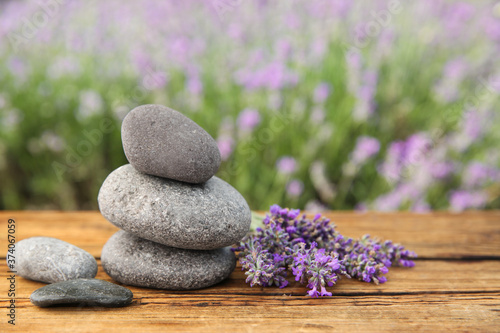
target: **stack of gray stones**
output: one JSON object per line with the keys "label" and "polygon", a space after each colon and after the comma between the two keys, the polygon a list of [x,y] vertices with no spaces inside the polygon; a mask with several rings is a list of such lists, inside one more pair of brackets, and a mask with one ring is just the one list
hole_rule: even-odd
{"label": "stack of gray stones", "polygon": [[109,221],[121,229],[110,238],[103,248],[101,257],[102,265],[107,274],[117,281],[127,285],[174,290],[186,290],[204,288],[218,283],[228,277],[235,268],[236,259],[229,246],[238,242],[250,230],[251,212],[245,200],[237,190],[224,181],[214,176],[220,166],[221,158],[216,142],[207,132],[190,119],[175,110],[159,105],[143,105],[132,110],[125,118],[122,125],[122,141],[125,154],[130,164],[119,167],[106,178],[99,192],[98,201],[101,213]]}

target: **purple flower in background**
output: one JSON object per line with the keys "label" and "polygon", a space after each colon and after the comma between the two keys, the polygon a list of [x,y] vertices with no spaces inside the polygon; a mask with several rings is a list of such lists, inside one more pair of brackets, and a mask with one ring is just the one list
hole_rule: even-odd
{"label": "purple flower in background", "polygon": [[[278,90],[286,86],[291,86],[297,84],[298,80],[297,74],[290,70],[283,62],[273,61],[273,62],[258,66],[249,64],[235,72],[234,76],[237,83],[245,86],[246,89],[251,91],[260,88],[266,88],[272,91]],[[255,62],[262,62],[262,59],[256,58]]]}
{"label": "purple flower in background", "polygon": [[353,73],[358,73],[362,66],[363,60],[361,55],[359,51],[355,49],[350,49],[346,55],[346,62],[349,68],[350,72],[350,73],[355,74]]}
{"label": "purple flower in background", "polygon": [[354,108],[353,113],[353,118],[359,121],[364,121],[368,119],[373,113],[375,109],[375,100],[374,100],[376,92],[378,76],[376,72],[367,70],[363,74],[363,81],[361,85],[357,87],[355,93],[357,98],[357,102]]}
{"label": "purple flower in background", "polygon": [[453,79],[460,79],[465,75],[468,68],[468,65],[466,61],[461,58],[456,58],[449,61],[445,64],[444,71],[443,75],[448,78]]}
{"label": "purple flower in background", "polygon": [[450,142],[450,146],[460,152],[467,150],[470,146],[483,137],[489,128],[492,122],[486,119],[492,119],[495,115],[492,113],[475,110],[469,110],[464,113],[461,122],[461,130],[450,136],[449,140]]}
{"label": "purple flower in background", "polygon": [[406,142],[405,151],[405,160],[411,163],[417,163],[423,161],[425,155],[430,151],[431,145],[431,141],[425,133],[418,133],[409,137]]}
{"label": "purple flower in background", "polygon": [[7,60],[7,64],[6,68],[8,68],[12,75],[19,79],[22,82],[28,76],[29,70],[27,65],[25,61],[21,60],[18,56],[12,56]]}
{"label": "purple flower in background", "polygon": [[200,95],[203,91],[203,84],[200,77],[199,72],[195,67],[190,67],[188,70],[186,86],[187,91],[192,94],[195,95]]}
{"label": "purple flower in background", "polygon": [[395,211],[399,209],[402,202],[402,199],[396,191],[391,192],[380,196],[374,201],[374,206],[376,210],[381,211]]}
{"label": "purple flower in background", "polygon": [[312,61],[316,60],[317,61],[324,58],[323,57],[324,55],[327,50],[327,44],[325,40],[319,39],[313,40],[310,46],[311,52],[311,59]]}
{"label": "purple flower in background", "polygon": [[304,185],[302,181],[295,179],[294,179],[289,182],[288,183],[286,187],[287,194],[291,197],[298,197],[302,194],[304,187]]}
{"label": "purple flower in background", "polygon": [[488,201],[488,197],[486,193],[481,191],[471,191],[459,190],[452,192],[449,199],[450,203],[451,209],[456,212],[460,212],[470,208],[478,209],[479,208],[484,208]]}
{"label": "purple flower in background", "polygon": [[322,103],[327,99],[330,94],[331,88],[330,84],[329,84],[325,82],[321,82],[315,89],[313,95],[313,99],[315,103]]}
{"label": "purple flower in background", "polygon": [[374,203],[376,209],[382,211],[395,211],[399,209],[403,203],[408,202],[412,202],[419,199],[421,192],[418,187],[411,183],[404,183],[399,185],[391,192],[382,195],[377,198]]}
{"label": "purple flower in background", "polygon": [[458,36],[464,29],[465,24],[472,18],[475,12],[476,8],[471,4],[463,2],[455,2],[450,4],[448,8],[444,11],[443,22],[446,28],[446,32],[447,32],[453,36]]}
{"label": "purple flower in background", "polygon": [[378,74],[376,71],[370,70],[366,70],[363,75],[363,83],[368,86],[376,86],[378,79]]}
{"label": "purple flower in background", "polygon": [[143,73],[145,73],[148,69],[152,68],[152,60],[149,54],[148,53],[141,50],[136,50],[131,51],[132,62],[135,66],[138,72],[142,74]]}
{"label": "purple flower in background", "polygon": [[360,165],[366,162],[370,158],[379,152],[380,148],[380,144],[378,140],[374,138],[366,136],[363,136],[358,138],[356,145],[352,154],[352,159],[355,164]]}
{"label": "purple flower in background", "polygon": [[450,162],[438,162],[433,164],[432,164],[430,168],[430,171],[433,177],[437,179],[443,179],[447,177],[451,174],[452,174],[455,169],[454,164]]}
{"label": "purple flower in background", "polygon": [[366,212],[367,212],[369,208],[366,202],[359,202],[361,203],[357,203],[354,209],[357,212],[361,212],[359,213]]}
{"label": "purple flower in background", "polygon": [[459,58],[452,59],[447,62],[444,67],[442,77],[438,82],[435,87],[435,92],[439,98],[443,101],[448,103],[456,100],[459,96],[459,89],[462,82],[467,73],[469,66],[467,62],[463,58],[459,57]]}
{"label": "purple flower in background", "polygon": [[225,161],[230,157],[233,151],[234,141],[231,136],[229,136],[225,135],[221,136],[217,139],[217,143],[221,156],[222,160]]}
{"label": "purple flower in background", "polygon": [[399,141],[393,142],[390,146],[385,160],[383,164],[379,166],[379,172],[388,179],[396,180],[400,178],[405,170],[411,168],[409,167],[418,165],[421,167],[430,151],[432,142],[425,133],[418,133],[411,136],[405,141]]}
{"label": "purple flower in background", "polygon": [[489,17],[491,18],[486,18],[483,22],[484,26],[484,30],[487,36],[493,40],[496,41],[500,41],[500,20],[498,19],[493,18]]}
{"label": "purple flower in background", "polygon": [[203,85],[199,77],[190,77],[187,82],[187,89],[191,94],[198,95],[203,91]]}
{"label": "purple flower in background", "polygon": [[278,170],[278,172],[285,175],[289,175],[295,172],[295,171],[297,167],[297,163],[295,159],[293,157],[289,156],[284,156],[277,161],[276,166]]}
{"label": "purple flower in background", "polygon": [[405,145],[404,141],[397,141],[392,143],[389,147],[386,158],[383,164],[378,167],[379,171],[386,179],[390,179],[395,180],[399,178],[401,174],[403,167],[403,162]]}
{"label": "purple flower in background", "polygon": [[424,200],[417,200],[413,205],[411,208],[412,211],[418,213],[426,213],[431,211],[430,205]]}
{"label": "purple flower in background", "polygon": [[465,113],[464,118],[464,132],[470,139],[474,140],[478,139],[481,135],[483,128],[482,130],[481,121],[481,115],[476,111],[472,110]]}
{"label": "purple flower in background", "polygon": [[499,175],[499,171],[494,168],[478,162],[473,162],[468,165],[463,174],[463,183],[466,187],[471,188],[483,185],[490,181],[494,181]]}
{"label": "purple flower in background", "polygon": [[52,64],[48,67],[47,71],[47,75],[53,79],[58,79],[66,75],[71,76],[79,76],[82,72],[82,68],[80,62],[74,57],[64,56],[66,57],[60,57],[56,58]]}
{"label": "purple flower in background", "polygon": [[[268,89],[272,90],[276,90],[288,86],[295,86],[298,82],[298,75],[283,64],[279,63],[275,63],[270,65],[266,72],[266,76],[264,76],[264,80],[269,79],[267,85]],[[278,75],[281,75],[282,77],[278,79]]]}
{"label": "purple flower in background", "polygon": [[387,179],[398,179],[401,175],[404,169],[409,167],[412,165],[416,165],[420,164],[425,160],[425,156],[429,153],[431,146],[431,141],[425,133],[418,133],[411,136],[405,141],[397,141],[392,143],[389,148],[386,159],[383,164],[379,168],[379,172],[384,175]]}
{"label": "purple flower in background", "polygon": [[255,127],[260,123],[261,119],[260,115],[258,111],[254,109],[247,108],[240,112],[240,113],[237,120],[238,127],[240,131],[247,132],[252,132]]}
{"label": "purple flower in background", "polygon": [[292,48],[290,41],[285,39],[281,39],[276,42],[274,47],[275,51],[276,54],[279,59],[286,59],[290,55]]}

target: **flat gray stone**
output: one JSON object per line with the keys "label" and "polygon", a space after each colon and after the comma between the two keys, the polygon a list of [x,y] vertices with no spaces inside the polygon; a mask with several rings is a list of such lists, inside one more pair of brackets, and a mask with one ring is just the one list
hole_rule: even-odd
{"label": "flat gray stone", "polygon": [[175,290],[188,290],[204,288],[218,283],[227,278],[235,268],[236,259],[234,254],[229,247],[212,250],[190,250],[174,248],[143,239],[121,230],[112,236],[104,246],[102,251],[101,260],[102,265],[107,274],[115,280],[124,284],[152,288]]}
{"label": "flat gray stone", "polygon": [[16,242],[15,252],[16,262],[13,271],[17,271],[17,274],[25,278],[48,283],[52,283],[81,278],[92,278],[96,276],[97,272],[97,263],[93,256],[84,250],[64,241],[55,238],[47,237],[33,237]]}
{"label": "flat gray stone", "polygon": [[152,104],[139,106],[130,111],[123,120],[121,132],[124,151],[128,160],[138,171],[148,174],[191,183],[202,183],[211,178],[217,171],[221,162],[221,155],[215,140],[202,128],[193,121],[182,114],[165,106]]}
{"label": "flat gray stone", "polygon": [[122,307],[131,303],[133,298],[133,294],[129,289],[106,281],[95,279],[77,279],[51,284],[43,287],[36,290],[31,294],[30,299],[33,304],[40,307],[46,307],[56,305],[84,305],[114,307]]}
{"label": "flat gray stone", "polygon": [[98,199],[100,211],[105,218],[119,228],[151,241],[178,248],[206,250],[219,248],[237,243],[249,231],[251,220],[251,212],[244,198],[230,185],[217,177],[213,177],[204,184],[190,184],[144,174],[137,171],[130,165],[125,165],[112,172],[105,180],[99,192]]}

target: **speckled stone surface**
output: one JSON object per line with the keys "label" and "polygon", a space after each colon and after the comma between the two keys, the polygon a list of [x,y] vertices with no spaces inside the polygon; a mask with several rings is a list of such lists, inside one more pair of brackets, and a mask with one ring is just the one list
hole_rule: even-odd
{"label": "speckled stone surface", "polygon": [[228,277],[234,269],[236,264],[236,257],[229,247],[206,251],[180,249],[170,247],[143,239],[121,230],[112,236],[104,246],[102,251],[101,258],[102,265],[107,274],[115,280],[122,283],[135,286],[174,290],[186,290],[199,289],[211,286],[220,282]]}
{"label": "speckled stone surface", "polygon": [[17,274],[25,278],[42,282],[51,283],[81,278],[92,278],[96,276],[97,272],[97,263],[93,256],[84,250],[64,241],[55,238],[47,237],[32,237],[20,241],[16,243],[15,252],[16,259],[15,270]]}
{"label": "speckled stone surface", "polygon": [[191,183],[202,183],[211,178],[217,171],[221,162],[220,152],[214,139],[202,128],[193,121],[182,114],[176,111],[161,105],[142,105],[130,111],[124,119],[122,125],[122,140],[124,151],[128,160],[137,170],[147,174],[158,176]]}
{"label": "speckled stone surface", "polygon": [[133,298],[133,294],[129,289],[106,281],[95,279],[78,279],[51,284],[36,290],[31,294],[30,299],[33,304],[40,307],[46,307],[56,305],[84,305],[114,307],[122,307],[131,303]]}
{"label": "speckled stone surface", "polygon": [[231,185],[216,177],[212,178],[204,184],[190,184],[143,174],[134,169],[131,165],[125,165],[112,172],[103,183],[98,196],[99,207],[102,214],[106,219],[118,227],[142,238],[177,248],[206,250],[219,248],[237,243],[249,231],[251,220],[251,212],[244,198]]}

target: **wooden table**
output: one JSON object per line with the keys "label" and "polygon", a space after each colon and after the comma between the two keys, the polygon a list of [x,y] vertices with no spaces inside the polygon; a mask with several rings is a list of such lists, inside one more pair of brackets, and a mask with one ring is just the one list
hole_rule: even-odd
{"label": "wooden table", "polygon": [[[244,282],[245,275],[238,267],[227,280],[213,287],[197,291],[181,292],[130,287],[134,294],[133,304],[124,308],[71,307],[39,308],[30,304],[29,297],[32,292],[45,284],[16,277],[16,330],[27,332],[50,331],[126,332],[163,331],[221,332],[356,331],[370,332],[374,331],[443,330],[500,332],[500,211],[494,212],[472,212],[460,214],[439,213],[427,214],[396,213],[392,214],[372,213],[332,212],[327,214],[337,225],[340,232],[347,236],[358,237],[366,233],[399,242],[420,255],[415,268],[391,268],[387,276],[388,282],[379,286],[342,278],[332,289],[334,297],[314,299],[305,296],[306,289],[292,280],[286,289],[250,287]],[[10,217],[16,221],[16,240],[37,236],[52,236],[79,246],[94,255],[100,265],[97,278],[112,281],[101,268],[99,258],[103,244],[117,229],[96,212],[0,212],[1,233],[0,254],[3,259],[7,250],[7,222]],[[7,322],[8,291],[7,270],[4,264],[0,275],[2,290],[0,290],[1,316],[0,332],[14,330]]]}

